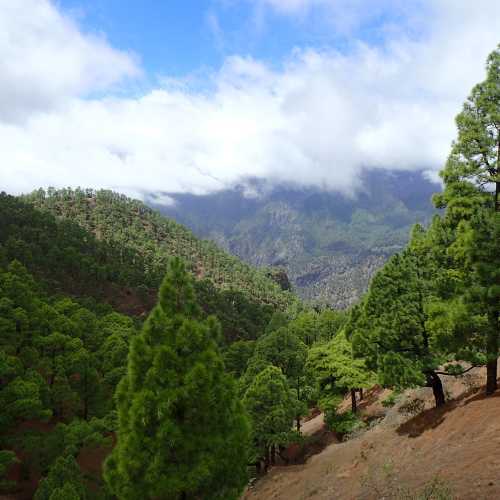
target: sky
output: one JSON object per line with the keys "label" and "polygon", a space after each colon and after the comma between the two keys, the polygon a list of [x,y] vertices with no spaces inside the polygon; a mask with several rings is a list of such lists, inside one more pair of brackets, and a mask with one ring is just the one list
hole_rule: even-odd
{"label": "sky", "polygon": [[500,43],[500,2],[489,0],[218,0],[0,0],[0,189],[15,194],[47,186],[110,188],[139,198],[150,192],[211,193],[257,178],[271,184],[293,184],[352,193],[359,187],[360,171],[366,167],[425,171],[433,178],[444,163],[455,135],[454,118],[473,85],[483,79],[486,56]]}

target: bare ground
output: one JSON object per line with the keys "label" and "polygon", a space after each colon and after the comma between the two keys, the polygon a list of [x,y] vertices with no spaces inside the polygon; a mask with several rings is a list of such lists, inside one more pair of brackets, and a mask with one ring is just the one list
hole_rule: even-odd
{"label": "bare ground", "polygon": [[[437,479],[451,490],[451,497],[459,499],[500,499],[500,391],[494,396],[484,397],[484,387],[478,387],[478,382],[484,380],[484,370],[476,369],[463,379],[446,378],[444,387],[452,399],[441,409],[432,408],[432,394],[427,388],[407,392],[394,407],[388,410],[380,404],[389,392],[378,389],[370,391],[361,406],[365,418],[384,416],[381,422],[358,436],[344,442],[331,444],[302,465],[272,467],[268,475],[258,481],[244,496],[245,500],[355,499],[406,498]],[[426,402],[424,411],[414,416],[403,415],[400,409],[404,402],[420,399]],[[320,422],[317,417],[307,424],[316,429]]]}

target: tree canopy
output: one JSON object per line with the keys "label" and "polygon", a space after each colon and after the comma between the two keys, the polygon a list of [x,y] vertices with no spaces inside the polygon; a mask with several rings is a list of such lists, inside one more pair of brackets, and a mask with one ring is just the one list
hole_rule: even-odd
{"label": "tree canopy", "polygon": [[106,464],[105,477],[112,491],[120,498],[184,498],[200,495],[204,498],[237,499],[246,479],[247,423],[232,378],[225,373],[222,358],[216,346],[221,329],[215,318],[201,319],[200,309],[196,302],[192,280],[179,259],[173,259],[159,292],[159,302],[148,318],[140,334],[133,339],[129,352],[127,373],[120,383],[117,393],[118,417],[118,442]]}

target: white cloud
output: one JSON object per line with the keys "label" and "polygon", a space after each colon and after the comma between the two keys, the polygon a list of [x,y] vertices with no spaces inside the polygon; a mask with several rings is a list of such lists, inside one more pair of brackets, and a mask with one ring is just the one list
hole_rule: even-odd
{"label": "white cloud", "polygon": [[[278,71],[256,60],[235,56],[227,59],[221,70],[212,76],[213,92],[194,91],[183,85],[168,85],[136,98],[81,99],[81,93],[102,88],[137,70],[128,57],[105,44],[82,35],[71,22],[71,33],[81,44],[102,43],[105,51],[93,58],[87,53],[85,65],[95,68],[90,81],[78,75],[78,71],[58,73],[57,53],[44,57],[57,81],[40,101],[45,105],[32,104],[28,91],[15,101],[26,117],[23,123],[13,123],[0,104],[0,186],[16,193],[47,185],[105,187],[133,194],[145,191],[206,192],[220,189],[249,177],[265,178],[275,182],[290,182],[350,191],[356,184],[361,167],[384,167],[398,169],[435,169],[441,167],[455,133],[453,118],[473,84],[483,78],[486,55],[497,45],[500,31],[500,2],[436,0],[424,34],[417,40],[394,34],[382,48],[356,43],[348,53],[307,49],[294,51]],[[37,60],[36,47],[42,43],[51,48],[51,30],[36,30],[17,12],[9,22],[4,3],[0,3],[0,16],[6,24],[17,22],[19,33],[32,40],[26,48],[26,60]],[[14,93],[19,78],[0,71],[0,88]],[[124,63],[121,69],[109,75],[101,60],[107,55]],[[43,1],[65,27],[68,22]],[[0,38],[0,53],[8,55]],[[37,75],[33,65],[24,70]]]}
{"label": "white cloud", "polygon": [[[295,0],[248,0],[254,5],[256,14],[260,18],[265,17],[265,11],[270,10],[278,14],[296,18],[305,21],[311,13],[319,13],[313,20],[313,29],[324,23],[331,31],[332,27],[337,35],[348,35],[353,33],[374,20],[379,24],[385,22],[387,28],[391,30],[404,31],[413,28],[418,21],[420,29],[428,11],[429,1],[424,0]],[[390,25],[390,19],[398,19],[398,26]]]}
{"label": "white cloud", "polygon": [[311,8],[316,5],[324,4],[329,0],[260,0],[260,4],[266,4],[279,12],[287,14],[294,14],[305,11]]}
{"label": "white cloud", "polygon": [[139,70],[131,57],[110,47],[104,39],[88,35],[83,35],[72,20],[64,16],[47,0],[0,0],[0,119],[6,121],[21,121],[35,111],[46,110],[59,105],[69,96],[81,95],[91,91],[103,90],[127,76],[137,76]]}

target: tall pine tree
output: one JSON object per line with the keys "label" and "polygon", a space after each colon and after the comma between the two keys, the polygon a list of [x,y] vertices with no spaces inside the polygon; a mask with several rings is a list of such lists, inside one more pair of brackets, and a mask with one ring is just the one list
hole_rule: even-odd
{"label": "tall pine tree", "polygon": [[246,392],[243,401],[251,420],[252,425],[253,457],[260,469],[260,459],[264,460],[266,471],[269,464],[273,462],[276,448],[283,446],[291,440],[293,419],[296,414],[297,401],[295,396],[289,388],[287,381],[280,368],[273,366],[268,366],[257,375]]}
{"label": "tall pine tree", "polygon": [[441,208],[446,208],[446,221],[457,231],[457,244],[466,255],[465,259],[476,279],[470,285],[473,290],[466,298],[472,303],[487,317],[488,325],[485,331],[485,346],[487,353],[487,393],[491,395],[497,388],[497,362],[500,339],[499,311],[500,307],[500,272],[497,265],[500,248],[498,229],[500,211],[500,46],[489,55],[486,66],[487,76],[485,80],[474,87],[461,112],[456,119],[458,135],[446,165],[441,174],[445,184],[444,193],[435,197],[436,205]]}
{"label": "tall pine tree", "polygon": [[403,253],[394,255],[376,275],[361,306],[354,311],[347,327],[347,333],[351,337],[355,353],[366,357],[368,367],[376,371],[382,385],[395,386],[402,389],[417,386],[430,386],[433,390],[436,406],[441,406],[446,402],[442,384],[437,370],[447,359],[435,341],[427,325],[426,303],[431,292],[430,285],[423,272],[425,262],[416,242],[421,230],[417,225],[409,246]]}
{"label": "tall pine tree", "polygon": [[221,330],[215,318],[202,319],[195,297],[192,279],[181,260],[175,258],[170,262],[169,269],[159,292],[159,302],[148,318],[140,334],[132,340],[128,360],[128,369],[117,390],[117,402],[119,418],[118,443],[105,465],[105,478],[114,495],[124,499],[154,498],[185,499],[189,498],[222,499],[238,498],[246,480],[247,451],[249,434],[247,420],[238,398],[233,380],[224,370],[224,365],[216,343]]}

